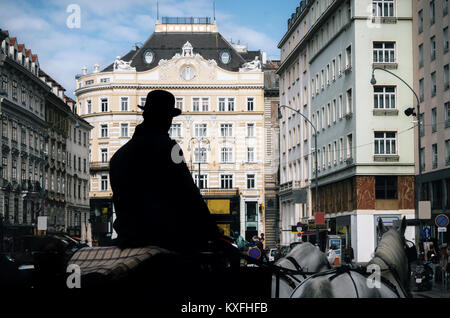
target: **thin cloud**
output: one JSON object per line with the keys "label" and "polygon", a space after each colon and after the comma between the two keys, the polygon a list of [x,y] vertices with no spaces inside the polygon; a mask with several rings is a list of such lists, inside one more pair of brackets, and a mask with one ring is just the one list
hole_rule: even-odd
{"label": "thin cloud", "polygon": [[[33,54],[38,54],[41,68],[67,89],[66,94],[72,97],[75,89],[75,75],[81,73],[82,66],[86,65],[89,71],[93,71],[93,65],[98,63],[101,69],[112,63],[116,56],[121,56],[129,51],[135,43],[144,43],[153,32],[156,19],[156,0],[111,1],[107,0],[78,0],[74,2],[81,8],[81,29],[71,29],[67,27],[66,20],[71,13],[66,12],[67,7],[73,0],[47,0],[45,4],[22,0],[10,1],[2,1],[0,13],[0,28],[9,30],[10,37],[17,37],[19,43],[25,43],[26,48],[32,50]],[[243,44],[248,44],[249,50],[260,50],[267,51],[270,56],[279,56],[277,41],[266,35],[263,30],[257,30],[252,25],[247,26],[242,23],[239,16],[220,9],[216,6],[216,15],[219,31],[227,40],[233,39],[235,43],[239,40]],[[198,16],[213,17],[213,12],[212,0],[159,0],[159,16]]]}

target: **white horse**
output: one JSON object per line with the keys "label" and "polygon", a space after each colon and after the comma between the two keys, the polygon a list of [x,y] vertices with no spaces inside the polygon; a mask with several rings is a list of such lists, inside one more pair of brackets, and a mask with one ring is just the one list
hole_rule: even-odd
{"label": "white horse", "polygon": [[[344,267],[337,271],[336,270],[319,273],[311,276],[299,285],[292,294],[291,298],[399,298],[410,297],[408,285],[410,273],[408,269],[407,246],[405,241],[404,234],[406,227],[406,219],[404,218],[399,228],[393,228],[386,232],[381,219],[378,226],[379,230],[384,233],[373,258],[368,264],[367,269],[375,269],[375,274],[371,273],[367,274],[365,270],[361,271],[354,270]],[[379,276],[377,281],[376,269],[378,269]]]}
{"label": "white horse", "polygon": [[[281,268],[295,271],[312,272],[310,273],[321,272],[330,269],[331,267],[324,253],[310,243],[306,242],[296,246],[284,257],[275,262],[275,265]],[[293,274],[286,272],[280,272],[282,273],[272,275],[272,289],[271,296],[274,298],[289,298],[297,286],[306,279],[310,275]]]}

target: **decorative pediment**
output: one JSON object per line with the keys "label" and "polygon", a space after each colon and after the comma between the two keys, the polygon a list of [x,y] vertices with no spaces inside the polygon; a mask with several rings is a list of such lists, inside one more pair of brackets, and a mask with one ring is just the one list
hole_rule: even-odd
{"label": "decorative pediment", "polygon": [[[202,68],[207,70],[207,79],[212,80],[216,79],[216,70],[217,62],[214,60],[206,60],[199,53],[194,54],[194,49],[188,40],[183,46],[181,54],[179,53],[175,54],[170,60],[161,59],[158,64],[161,68],[162,73],[161,71],[160,75],[162,80],[167,80],[171,76],[170,72],[175,66],[175,71],[180,79],[190,80],[192,79],[199,78],[198,74],[202,72]],[[196,74],[190,74],[193,76],[186,76],[186,74],[182,74],[183,70],[189,67],[189,71]]]}

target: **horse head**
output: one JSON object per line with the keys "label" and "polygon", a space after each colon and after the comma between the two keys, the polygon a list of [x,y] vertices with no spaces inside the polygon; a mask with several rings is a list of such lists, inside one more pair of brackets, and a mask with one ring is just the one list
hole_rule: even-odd
{"label": "horse head", "polygon": [[387,266],[386,270],[395,276],[397,276],[397,278],[406,290],[408,290],[410,270],[409,269],[409,263],[413,261],[417,257],[416,253],[416,249],[413,243],[405,239],[405,233],[407,225],[406,218],[404,217],[399,225],[394,225],[391,229],[387,229],[380,218],[378,222],[378,230],[382,237],[375,251],[375,255],[371,262],[372,263],[378,263],[377,259],[382,261]]}

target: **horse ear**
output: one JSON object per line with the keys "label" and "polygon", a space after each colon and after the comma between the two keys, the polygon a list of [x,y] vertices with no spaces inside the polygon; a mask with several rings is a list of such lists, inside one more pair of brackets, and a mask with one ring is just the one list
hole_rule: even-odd
{"label": "horse ear", "polygon": [[386,227],[385,229],[381,216],[378,221],[378,229],[381,234],[381,235],[385,233],[386,231]]}
{"label": "horse ear", "polygon": [[404,237],[404,235],[406,230],[407,224],[405,215],[402,220],[401,225],[399,230],[402,237]]}

